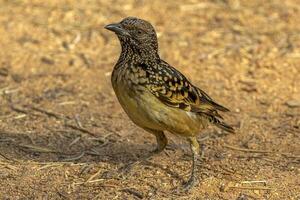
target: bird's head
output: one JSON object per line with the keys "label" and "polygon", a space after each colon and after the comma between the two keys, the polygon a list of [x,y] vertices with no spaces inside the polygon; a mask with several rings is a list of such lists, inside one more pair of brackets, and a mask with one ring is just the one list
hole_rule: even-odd
{"label": "bird's head", "polygon": [[107,29],[114,32],[118,37],[120,41],[122,48],[130,48],[134,51],[136,51],[140,53],[153,53],[157,54],[158,49],[158,45],[156,33],[152,25],[148,22],[144,20],[138,18],[132,17],[127,17],[120,22],[107,25],[104,27]]}

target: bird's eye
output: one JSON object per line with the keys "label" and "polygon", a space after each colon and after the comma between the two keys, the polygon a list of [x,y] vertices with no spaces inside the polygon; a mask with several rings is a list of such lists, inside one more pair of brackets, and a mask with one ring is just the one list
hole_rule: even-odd
{"label": "bird's eye", "polygon": [[138,34],[142,34],[142,31],[140,30],[137,31]]}

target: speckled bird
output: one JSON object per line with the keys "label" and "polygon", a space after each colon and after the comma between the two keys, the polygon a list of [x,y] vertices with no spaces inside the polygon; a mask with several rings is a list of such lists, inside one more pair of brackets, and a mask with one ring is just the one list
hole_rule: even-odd
{"label": "speckled bird", "polygon": [[105,26],[105,28],[115,33],[119,40],[122,48],[120,56],[113,70],[111,80],[114,91],[121,105],[131,120],[137,125],[155,136],[157,141],[157,147],[153,153],[158,153],[163,151],[167,144],[167,139],[163,131],[168,131],[174,134],[185,137],[189,142],[193,156],[191,175],[188,180],[184,185],[185,188],[191,188],[194,184],[196,180],[196,165],[200,152],[199,145],[196,136],[210,124],[212,124],[228,132],[234,132],[233,128],[225,123],[219,112],[226,112],[230,110],[217,103],[202,90],[195,86],[180,72],[159,57],[158,50],[158,42],[156,33],[152,25],[145,20],[133,17],[127,17],[120,22]]}

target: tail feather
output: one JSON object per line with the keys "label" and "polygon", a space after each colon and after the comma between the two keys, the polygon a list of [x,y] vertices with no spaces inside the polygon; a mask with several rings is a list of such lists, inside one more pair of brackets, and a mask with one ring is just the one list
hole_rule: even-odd
{"label": "tail feather", "polygon": [[231,111],[227,108],[213,101],[211,101],[210,104],[216,109],[220,111],[227,112]]}
{"label": "tail feather", "polygon": [[220,121],[217,123],[214,124],[219,128],[221,128],[221,129],[231,133],[234,133],[235,132],[233,128],[229,125],[223,122]]}
{"label": "tail feather", "polygon": [[208,115],[210,116],[207,116],[210,122],[219,128],[228,132],[233,133],[234,133],[234,131],[233,127],[232,127],[224,122],[219,120],[219,119],[214,116]]}
{"label": "tail feather", "polygon": [[202,102],[206,102],[207,104],[211,106],[215,109],[223,112],[229,112],[230,110],[223,106],[217,103],[207,94],[202,90],[198,88],[197,89],[198,93],[202,100]]}

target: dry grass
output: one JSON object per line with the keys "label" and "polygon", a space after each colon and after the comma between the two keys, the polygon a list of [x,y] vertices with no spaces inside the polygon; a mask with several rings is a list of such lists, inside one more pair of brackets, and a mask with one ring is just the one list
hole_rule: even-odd
{"label": "dry grass", "polygon": [[[244,1],[237,0],[185,1],[151,1],[47,0],[0,0],[0,170],[0,199],[240,199],[299,199],[300,129],[300,30],[299,26],[300,2],[296,0]],[[153,22],[158,33],[161,57],[179,69],[197,85],[206,91],[215,99],[233,111],[226,119],[238,129],[237,134],[226,134],[212,128],[200,134],[199,139],[204,145],[204,155],[199,169],[200,185],[186,194],[176,189],[185,180],[190,169],[190,154],[184,141],[169,134],[171,141],[165,153],[154,157],[151,161],[138,164],[127,174],[118,171],[125,165],[143,156],[154,147],[154,140],[150,135],[133,125],[121,109],[113,93],[110,83],[110,73],[120,51],[116,37],[102,28],[105,24],[118,21],[126,16],[138,16]]]}

